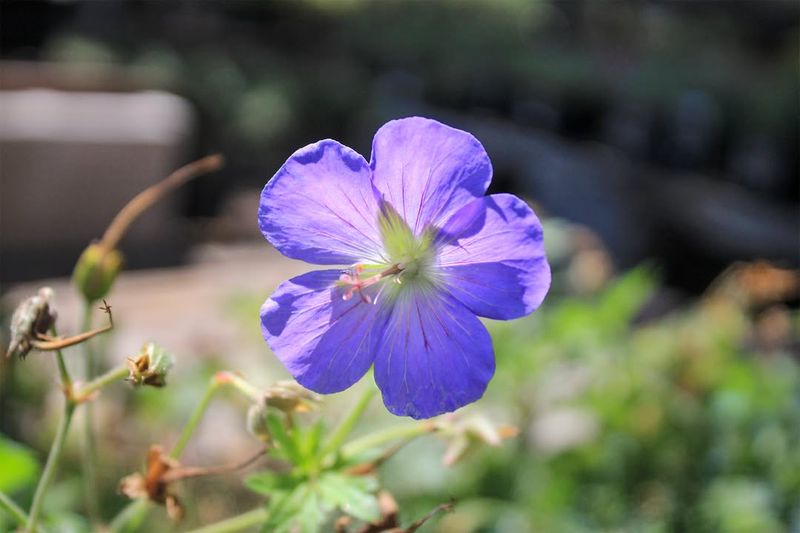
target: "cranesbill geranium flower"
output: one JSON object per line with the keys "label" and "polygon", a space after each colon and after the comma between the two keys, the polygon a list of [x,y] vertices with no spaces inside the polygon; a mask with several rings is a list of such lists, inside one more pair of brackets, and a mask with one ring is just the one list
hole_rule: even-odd
{"label": "cranesbill geranium flower", "polygon": [[374,136],[370,163],[353,150],[333,140],[323,140],[296,151],[269,181],[262,192],[258,218],[263,235],[284,255],[317,265],[341,265],[345,268],[312,271],[282,283],[261,308],[262,331],[268,345],[300,384],[318,393],[334,393],[352,386],[374,364],[374,376],[389,412],[422,419],[453,410],[481,398],[495,368],[491,338],[477,316],[505,320],[525,316],[538,308],[550,286],[550,270],[544,254],[541,222],[521,199],[509,194],[484,195],[492,176],[491,163],[482,145],[470,134],[429,119],[414,117],[387,122]]}

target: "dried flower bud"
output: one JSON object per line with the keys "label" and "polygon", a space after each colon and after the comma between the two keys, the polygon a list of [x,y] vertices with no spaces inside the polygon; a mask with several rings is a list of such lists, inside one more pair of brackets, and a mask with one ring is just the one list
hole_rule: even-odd
{"label": "dried flower bud", "polygon": [[266,406],[275,408],[285,412],[307,412],[316,409],[317,405],[321,400],[320,396],[304,388],[294,381],[278,381],[264,393],[264,401]]}
{"label": "dried flower bud", "polygon": [[180,520],[184,514],[180,502],[173,489],[173,484],[181,480],[223,474],[235,471],[248,466],[265,454],[265,450],[261,449],[254,455],[237,464],[211,467],[187,467],[182,465],[174,458],[165,453],[162,447],[158,445],[152,445],[148,450],[146,466],[144,474],[138,472],[127,476],[120,481],[119,488],[120,492],[132,499],[145,500],[165,506],[168,514],[175,521]]}
{"label": "dried flower bud", "polygon": [[7,353],[7,357],[14,355],[24,358],[33,347],[32,343],[47,333],[56,320],[56,312],[50,308],[50,301],[53,295],[52,288],[44,287],[39,290],[37,295],[29,298],[20,303],[12,315],[10,326],[11,339]]}
{"label": "dried flower bud", "polygon": [[122,256],[116,249],[109,250],[99,244],[93,243],[86,248],[78,260],[73,273],[73,282],[87,301],[92,302],[102,299],[108,294],[122,266]]}
{"label": "dried flower bud", "polygon": [[481,445],[486,444],[493,447],[499,447],[503,440],[514,437],[520,432],[517,427],[506,425],[495,426],[485,415],[474,415],[467,418],[460,419],[455,416],[442,417],[437,423],[439,432],[448,442],[443,461],[444,466],[451,466],[463,458]]}
{"label": "dried flower bud", "polygon": [[129,377],[126,379],[131,382],[136,386],[146,385],[156,387],[163,387],[166,383],[166,376],[174,364],[174,357],[164,349],[154,343],[151,342],[144,345],[139,355],[135,358],[128,358]]}
{"label": "dried flower bud", "polygon": [[178,499],[170,489],[169,484],[171,480],[168,474],[180,470],[180,463],[166,454],[159,445],[152,445],[148,452],[146,470],[145,474],[135,473],[125,477],[120,482],[119,489],[121,493],[132,499],[148,500],[155,503],[165,505],[170,518],[178,522],[183,516],[183,510]]}

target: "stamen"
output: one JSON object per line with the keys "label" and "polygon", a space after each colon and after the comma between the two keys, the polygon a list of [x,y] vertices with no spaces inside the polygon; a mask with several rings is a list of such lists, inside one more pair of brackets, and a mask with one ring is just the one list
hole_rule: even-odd
{"label": "stamen", "polygon": [[[357,293],[363,302],[369,304],[373,303],[373,301],[363,290],[377,283],[386,277],[400,275],[404,269],[400,264],[396,264],[381,272],[365,279],[361,279],[360,275],[365,269],[364,265],[360,264],[355,264],[352,270],[352,274],[346,272],[341,274],[339,278],[339,283],[348,287],[341,298],[346,301],[352,299],[353,295]],[[394,279],[399,282],[399,277]]]}

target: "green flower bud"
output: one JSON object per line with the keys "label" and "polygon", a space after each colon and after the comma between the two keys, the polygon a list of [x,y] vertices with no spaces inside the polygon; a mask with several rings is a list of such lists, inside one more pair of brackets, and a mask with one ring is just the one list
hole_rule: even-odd
{"label": "green flower bud", "polygon": [[87,301],[92,302],[102,299],[108,294],[122,266],[122,255],[116,250],[108,250],[99,244],[93,243],[88,246],[81,255],[75,267],[73,274],[73,281],[78,289]]}
{"label": "green flower bud", "polygon": [[127,380],[131,382],[136,386],[140,386],[144,385],[156,387],[163,387],[166,383],[166,377],[169,371],[174,365],[174,357],[164,349],[154,343],[151,342],[144,345],[139,355],[135,358],[128,358],[129,376]]}

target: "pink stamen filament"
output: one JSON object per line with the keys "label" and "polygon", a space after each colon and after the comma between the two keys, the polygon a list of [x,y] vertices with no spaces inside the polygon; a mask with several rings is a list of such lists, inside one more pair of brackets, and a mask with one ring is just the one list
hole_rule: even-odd
{"label": "pink stamen filament", "polygon": [[349,287],[342,296],[343,300],[350,300],[356,292],[358,293],[362,301],[368,304],[372,303],[371,298],[362,291],[387,277],[402,273],[403,268],[400,264],[396,264],[381,272],[365,279],[360,279],[360,274],[364,269],[364,265],[358,264],[353,267],[353,274],[343,273],[339,278],[339,282]]}

